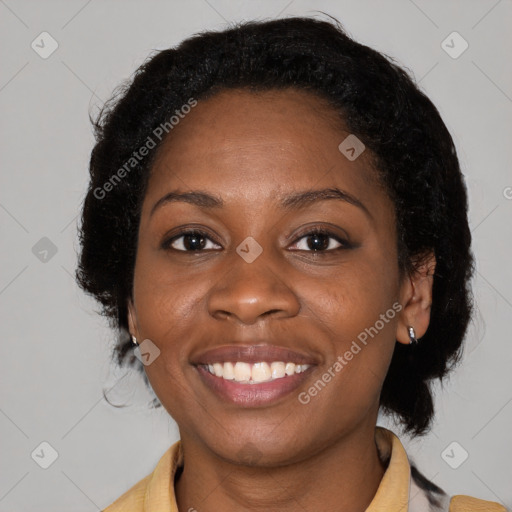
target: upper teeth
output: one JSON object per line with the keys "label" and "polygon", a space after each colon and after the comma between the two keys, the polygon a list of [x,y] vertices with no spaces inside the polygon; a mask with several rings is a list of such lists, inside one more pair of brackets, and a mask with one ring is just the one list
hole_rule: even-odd
{"label": "upper teeth", "polygon": [[310,364],[301,364],[278,362],[266,363],[268,362],[259,362],[252,364],[244,362],[226,362],[220,363],[208,364],[206,367],[211,374],[229,380],[233,380],[240,383],[256,383],[269,381],[302,372],[309,368]]}

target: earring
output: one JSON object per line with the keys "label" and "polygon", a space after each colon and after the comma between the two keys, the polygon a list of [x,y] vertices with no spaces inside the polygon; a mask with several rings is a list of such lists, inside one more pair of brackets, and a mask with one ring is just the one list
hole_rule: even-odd
{"label": "earring", "polygon": [[[133,346],[136,347],[138,346],[138,344],[137,340],[135,336],[131,335],[131,338]],[[128,311],[132,324],[134,324],[133,322],[133,318],[130,310]]]}
{"label": "earring", "polygon": [[408,330],[410,342],[410,344],[416,344],[418,343],[418,339],[416,338],[416,334],[414,329],[412,326],[408,326]]}

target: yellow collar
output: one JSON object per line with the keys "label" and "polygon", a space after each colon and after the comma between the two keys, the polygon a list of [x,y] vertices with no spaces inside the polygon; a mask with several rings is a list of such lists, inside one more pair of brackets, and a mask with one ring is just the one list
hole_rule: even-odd
{"label": "yellow collar", "polygon": [[408,512],[410,476],[410,466],[408,458],[404,448],[397,436],[392,432],[381,427],[376,427],[375,438],[377,446],[381,459],[389,459],[388,465],[380,484],[374,497],[366,512],[404,511]]}
{"label": "yellow collar", "polygon": [[[170,447],[160,459],[153,473],[144,478],[106,509],[104,512],[120,512],[126,510],[133,512],[155,512],[159,511],[178,512],[174,489],[174,479],[177,468],[183,464],[183,454],[181,442],[178,441]],[[405,451],[397,436],[387,429],[377,427],[375,437],[381,459],[389,459],[389,463],[375,496],[366,512],[383,512],[391,510],[407,512],[408,508],[410,473],[410,465]]]}

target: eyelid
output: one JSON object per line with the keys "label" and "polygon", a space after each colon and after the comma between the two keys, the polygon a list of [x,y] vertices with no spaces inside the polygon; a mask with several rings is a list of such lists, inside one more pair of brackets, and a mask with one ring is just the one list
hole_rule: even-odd
{"label": "eyelid", "polygon": [[[294,234],[294,239],[295,241],[305,236],[318,233],[327,235],[336,239],[342,243],[349,245],[351,245],[350,236],[345,230],[338,226],[327,223],[312,223],[307,225]],[[290,238],[293,234],[291,232],[286,238]]]}

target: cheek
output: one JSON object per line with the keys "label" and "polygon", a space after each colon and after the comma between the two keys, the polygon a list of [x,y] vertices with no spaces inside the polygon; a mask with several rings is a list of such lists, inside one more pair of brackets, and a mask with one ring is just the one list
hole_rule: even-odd
{"label": "cheek", "polygon": [[375,293],[366,294],[356,287],[358,294],[351,293],[349,289],[331,291],[328,299],[321,295],[312,297],[318,307],[316,316],[322,319],[316,324],[331,341],[330,345],[325,347],[325,364],[317,376],[315,382],[324,378],[329,380],[329,384],[324,388],[313,383],[316,389],[309,388],[306,392],[311,396],[315,396],[318,388],[323,390],[318,395],[317,402],[311,406],[336,418],[337,425],[364,417],[378,405],[381,390],[391,359],[396,341],[396,313],[389,301],[389,297]]}
{"label": "cheek", "polygon": [[157,264],[141,255],[137,262],[134,283],[134,295],[137,312],[137,322],[141,337],[153,341],[160,351],[159,356],[149,365],[144,368],[151,385],[162,404],[171,416],[178,415],[184,404],[190,403],[194,400],[189,387],[184,384],[187,380],[186,372],[190,370],[189,359],[189,341],[197,338],[198,320],[198,312],[207,290],[196,276],[180,277],[179,273],[166,271],[166,265]]}
{"label": "cheek", "polygon": [[321,320],[333,328],[333,332],[340,332],[355,336],[364,329],[374,324],[392,305],[399,296],[398,275],[390,264],[384,265],[376,258],[355,258],[350,264],[340,266],[328,278],[321,281],[311,280],[304,284],[300,293],[303,297],[303,302],[316,313]]}
{"label": "cheek", "polygon": [[134,292],[139,327],[143,335],[151,339],[151,335],[155,340],[163,340],[169,337],[176,338],[180,336],[180,329],[184,329],[197,315],[197,310],[207,291],[207,280],[189,271],[180,272],[179,267],[171,271],[163,258],[140,251],[135,269]]}
{"label": "cheek", "polygon": [[207,290],[196,277],[187,275],[186,279],[177,272],[169,272],[167,266],[158,262],[158,258],[147,258],[141,250],[137,260],[134,283],[134,295],[137,313],[137,322],[141,337],[154,341],[161,353],[151,364],[144,367],[152,387],[164,407],[171,416],[183,414],[184,404],[191,403],[196,400],[186,382],[186,373],[189,369],[188,355],[189,341],[197,336],[198,320],[198,309]]}
{"label": "cheek", "polygon": [[307,307],[304,314],[312,317],[327,338],[331,339],[330,347],[326,351],[326,367],[330,367],[338,361],[343,368],[333,372],[338,376],[334,380],[343,390],[344,397],[333,397],[334,401],[353,402],[355,407],[362,396],[377,396],[388,369],[396,341],[397,312],[392,306],[398,307],[398,279],[395,273],[379,261],[371,259],[365,261],[361,259],[358,263],[343,269],[320,286],[314,285],[302,291]]}

